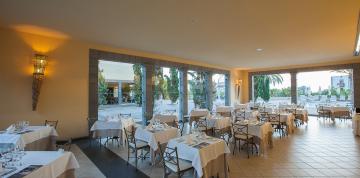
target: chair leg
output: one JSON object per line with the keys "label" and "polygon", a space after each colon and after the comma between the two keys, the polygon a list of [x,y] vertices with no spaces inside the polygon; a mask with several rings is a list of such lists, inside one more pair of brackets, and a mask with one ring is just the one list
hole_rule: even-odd
{"label": "chair leg", "polygon": [[234,143],[233,152],[233,156],[235,154],[236,144],[236,139],[234,137]]}
{"label": "chair leg", "polygon": [[127,162],[127,166],[129,163],[129,158],[130,152],[130,148],[128,148],[128,153]]}
{"label": "chair leg", "polygon": [[137,167],[138,157],[138,153],[137,155],[138,150],[136,148],[135,150],[135,160],[136,170],[137,172]]}
{"label": "chair leg", "polygon": [[247,140],[246,144],[247,148],[246,147],[247,151],[248,158],[249,160],[249,142]]}

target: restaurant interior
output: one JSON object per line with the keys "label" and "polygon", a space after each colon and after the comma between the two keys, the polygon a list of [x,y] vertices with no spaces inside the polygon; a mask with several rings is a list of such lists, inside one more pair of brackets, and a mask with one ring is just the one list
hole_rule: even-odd
{"label": "restaurant interior", "polygon": [[187,177],[210,178],[267,177],[360,177],[360,0],[354,0],[226,0],[222,1],[206,0],[189,1],[185,0],[110,0],[106,1],[86,0],[33,0],[29,1],[13,0],[0,0],[0,178],[130,178]]}

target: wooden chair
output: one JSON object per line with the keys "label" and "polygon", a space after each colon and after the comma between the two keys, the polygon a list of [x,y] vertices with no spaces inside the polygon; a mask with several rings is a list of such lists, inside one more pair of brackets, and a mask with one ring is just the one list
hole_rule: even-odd
{"label": "wooden chair", "polygon": [[246,145],[247,153],[249,159],[249,145],[251,145],[252,155],[253,153],[253,148],[255,145],[256,151],[257,153],[258,151],[258,149],[254,141],[254,136],[249,134],[248,131],[248,124],[244,124],[234,123],[236,124],[232,124],[233,134],[234,146],[233,151],[233,155],[235,154],[235,150],[237,141],[239,141],[239,151],[240,153],[241,145],[241,141],[245,142],[244,145]]}
{"label": "wooden chair", "polygon": [[263,112],[259,112],[258,119],[260,122],[267,122],[269,120],[269,116],[268,112],[262,111]]}
{"label": "wooden chair", "polygon": [[164,169],[164,177],[168,177],[169,174],[173,173],[177,174],[177,176],[178,178],[182,177],[185,172],[193,169],[192,163],[190,161],[184,160],[179,158],[178,155],[177,147],[174,148],[166,147],[164,151],[163,150],[161,146],[160,142],[158,142],[160,153],[160,157],[161,157]]}
{"label": "wooden chair", "polygon": [[213,129],[208,127],[207,121],[206,117],[201,117],[200,119],[196,121],[194,127],[195,125],[195,129],[196,127],[199,131],[204,132],[208,135],[213,135]]}
{"label": "wooden chair", "polygon": [[[124,130],[126,138],[128,145],[128,149],[127,166],[129,163],[129,158],[135,158],[135,164],[137,170],[137,165],[138,159],[139,159],[143,160],[147,158],[147,156],[150,152],[150,148],[147,142],[135,139],[135,127],[133,126],[128,127],[130,128],[124,128]],[[135,155],[134,157],[130,157],[130,151],[132,151],[136,154]],[[138,150],[141,150],[141,155],[138,156]],[[145,149],[146,153],[144,154],[143,150],[144,151]]]}
{"label": "wooden chair", "polygon": [[[89,143],[91,147],[92,143],[92,139],[93,139],[91,128],[97,120],[96,118],[87,118],[88,126],[88,136],[90,143]],[[99,138],[100,142],[100,147],[101,145],[101,137]]]}
{"label": "wooden chair", "polygon": [[56,148],[59,149],[60,148],[65,150],[63,151],[70,151],[71,149],[72,139],[71,138],[65,142],[59,142],[56,144]]}
{"label": "wooden chair", "polygon": [[318,118],[323,117],[325,119],[331,118],[331,111],[326,109],[324,109],[324,106],[318,105],[317,107],[316,105],[318,116]]}
{"label": "wooden chair", "polygon": [[269,118],[268,122],[270,122],[272,126],[275,130],[279,132],[280,138],[283,138],[281,137],[287,135],[286,129],[283,127],[286,127],[286,122],[284,125],[281,121],[281,115],[279,114],[268,114]]}
{"label": "wooden chair", "polygon": [[227,144],[228,146],[229,141],[232,136],[231,128],[230,126],[225,128],[219,129],[214,129],[214,136],[217,138],[223,139]]}
{"label": "wooden chair", "polygon": [[234,122],[241,121],[241,120],[245,120],[246,118],[246,110],[240,109],[236,109],[234,112],[235,118]]}
{"label": "wooden chair", "polygon": [[58,120],[54,121],[50,120],[45,120],[45,124],[43,125],[48,126],[54,127],[55,130],[57,128]]}

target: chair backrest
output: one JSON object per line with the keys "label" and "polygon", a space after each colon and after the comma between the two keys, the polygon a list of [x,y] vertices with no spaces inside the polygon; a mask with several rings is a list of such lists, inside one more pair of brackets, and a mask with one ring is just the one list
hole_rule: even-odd
{"label": "chair backrest", "polygon": [[280,116],[281,118],[280,114],[269,114],[269,120],[267,120],[273,124],[280,124],[281,122]]}
{"label": "chair backrest", "polygon": [[120,112],[119,117],[131,117],[131,113],[121,113]]}
{"label": "chair backrest", "polygon": [[324,111],[324,106],[320,105],[318,105],[316,106],[317,112],[321,111],[319,112]]}
{"label": "chair backrest", "polygon": [[55,130],[57,128],[58,120],[54,121],[50,120],[45,120],[45,124],[43,125],[47,126],[51,126],[54,127]]}
{"label": "chair backrest", "polygon": [[195,126],[198,128],[203,128],[207,129],[207,121],[206,117],[200,117],[196,122]]}
{"label": "chair backrest", "polygon": [[246,118],[246,111],[243,109],[239,109],[241,108],[237,109],[233,112],[235,112],[234,116],[235,114],[235,122],[238,121],[247,119]]}
{"label": "chair backrest", "polygon": [[134,144],[136,148],[135,132],[135,130],[136,130],[134,126],[133,125],[126,128],[125,126],[124,131],[126,138],[127,142],[130,143]]}
{"label": "chair backrest", "polygon": [[246,135],[247,139],[249,135],[248,132],[248,124],[233,123],[232,126],[234,136],[235,135]]}
{"label": "chair backrest", "polygon": [[260,120],[268,120],[269,119],[269,115],[268,112],[262,111],[264,112],[259,112],[259,116]]}
{"label": "chair backrest", "polygon": [[169,109],[165,110],[165,112],[172,114],[176,113],[176,109]]}
{"label": "chair backrest", "polygon": [[64,149],[66,151],[70,151],[72,142],[72,141],[71,137],[67,142],[62,145],[60,145],[60,148]]}
{"label": "chair backrest", "polygon": [[173,165],[177,167],[177,171],[180,172],[179,160],[178,156],[177,147],[174,148],[166,147],[164,151],[163,150],[161,146],[160,142],[158,142],[158,146],[160,151],[160,155],[163,161],[164,167],[164,168],[166,167],[166,163]]}
{"label": "chair backrest", "polygon": [[97,120],[96,118],[87,118],[88,126],[88,131],[90,132],[91,127],[92,127]]}

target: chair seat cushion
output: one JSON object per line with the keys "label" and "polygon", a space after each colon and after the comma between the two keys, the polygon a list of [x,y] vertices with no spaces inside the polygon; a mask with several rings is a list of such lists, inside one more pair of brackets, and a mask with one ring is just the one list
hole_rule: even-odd
{"label": "chair seat cushion", "polygon": [[253,138],[253,136],[252,135],[248,135],[248,137],[244,134],[235,134],[235,138],[245,140]]}
{"label": "chair seat cushion", "polygon": [[[149,143],[140,140],[136,140],[136,148],[141,148],[149,145],[147,144]],[[135,148],[135,144],[133,143],[129,143],[129,146],[133,148]]]}
{"label": "chair seat cushion", "polygon": [[[179,165],[180,171],[186,170],[190,168],[192,168],[192,163],[190,161],[184,160],[179,158]],[[173,164],[166,162],[165,164],[171,171],[175,172],[179,171],[177,169],[177,166],[174,164]]]}

